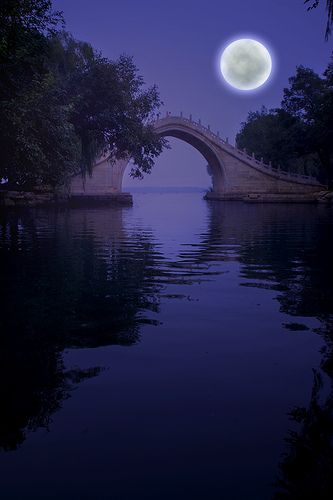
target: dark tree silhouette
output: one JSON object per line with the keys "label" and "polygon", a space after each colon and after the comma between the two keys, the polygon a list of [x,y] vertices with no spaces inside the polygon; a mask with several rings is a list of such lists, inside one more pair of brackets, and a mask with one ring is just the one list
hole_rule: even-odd
{"label": "dark tree silhouette", "polygon": [[[328,17],[325,35],[326,41],[331,33],[331,28],[333,21],[333,0],[326,0],[326,8],[328,16]],[[305,0],[305,4],[311,3],[310,4],[307,10],[313,10],[311,9],[317,8],[320,3],[320,0]]]}
{"label": "dark tree silhouette", "polygon": [[161,103],[156,86],[146,86],[131,57],[123,55],[114,61],[105,58],[86,42],[77,41],[69,34],[62,31],[63,26],[61,13],[52,11],[52,2],[48,0],[1,0],[0,5],[0,146],[2,153],[0,168],[0,178],[7,179],[8,185],[30,190],[39,185],[47,185],[56,189],[67,183],[72,175],[80,172],[84,175],[90,174],[96,159],[103,153],[109,152],[115,158],[131,157],[135,162],[130,174],[138,178],[150,172],[157,156],[161,153],[165,140],[155,134],[152,122]]}
{"label": "dark tree silhouette", "polygon": [[237,147],[245,148],[268,161],[272,161],[273,165],[280,165],[289,171],[297,171],[303,173],[309,173],[316,176],[331,189],[333,185],[333,151],[332,147],[333,127],[333,109],[332,60],[329,64],[322,77],[309,68],[298,66],[295,75],[289,78],[289,86],[285,88],[280,108],[268,110],[263,107],[261,111],[250,112],[246,122],[242,123],[240,132],[236,136]]}

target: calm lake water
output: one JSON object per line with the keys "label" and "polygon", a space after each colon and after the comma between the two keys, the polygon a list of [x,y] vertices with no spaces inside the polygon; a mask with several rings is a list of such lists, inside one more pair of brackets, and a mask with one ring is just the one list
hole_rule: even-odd
{"label": "calm lake water", "polygon": [[136,194],[133,208],[12,211],[0,216],[0,449],[0,499],[110,499],[115,500],[158,499],[227,499],[320,498],[329,487],[332,452],[333,304],[333,209],[321,206],[204,202],[200,193],[158,193]]}

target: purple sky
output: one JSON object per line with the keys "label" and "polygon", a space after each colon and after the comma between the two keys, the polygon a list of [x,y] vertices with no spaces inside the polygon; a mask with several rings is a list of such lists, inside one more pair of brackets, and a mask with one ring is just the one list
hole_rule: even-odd
{"label": "purple sky", "polygon": [[[186,114],[192,113],[193,118],[201,118],[203,124],[210,124],[212,130],[218,130],[233,142],[241,122],[245,120],[249,111],[259,109],[263,104],[270,108],[280,104],[283,88],[288,84],[288,77],[294,74],[296,66],[301,64],[321,73],[327,65],[332,51],[333,37],[326,43],[324,37],[326,19],[324,7],[307,13],[303,0],[169,0],[117,0],[53,0],[54,7],[63,10],[68,29],[76,38],[88,41],[106,56],[114,60],[122,53],[132,55],[147,84],[157,83],[166,109],[177,115],[181,110]],[[233,92],[223,84],[216,68],[217,56],[228,41],[243,36],[256,38],[266,44],[273,56],[274,72],[269,83],[253,93],[240,94]],[[188,145],[171,139],[172,149],[161,155],[152,174],[140,183],[126,178],[125,185],[208,186],[210,182],[205,169],[206,161]]]}

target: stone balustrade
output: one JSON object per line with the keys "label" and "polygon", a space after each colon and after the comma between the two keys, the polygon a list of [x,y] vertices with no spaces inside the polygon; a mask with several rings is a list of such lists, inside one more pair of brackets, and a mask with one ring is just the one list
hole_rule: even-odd
{"label": "stone balustrade", "polygon": [[320,185],[320,184],[315,177],[309,175],[294,173],[272,165],[270,161],[268,164],[255,158],[254,153],[250,154],[246,151],[240,149],[228,142],[228,140],[221,137],[219,132],[215,133],[211,130],[210,126],[204,126],[199,118],[196,122],[191,115],[191,113],[187,119],[181,111],[180,116],[174,115],[167,111],[164,117],[162,118],[158,116],[155,125],[167,120],[175,121],[180,119],[182,123],[187,124],[192,128],[203,133],[212,140],[217,143],[224,146],[224,148],[229,148],[229,150],[241,160],[246,160],[257,169],[263,169],[263,172],[272,173],[281,178],[297,180],[303,183],[316,184]]}

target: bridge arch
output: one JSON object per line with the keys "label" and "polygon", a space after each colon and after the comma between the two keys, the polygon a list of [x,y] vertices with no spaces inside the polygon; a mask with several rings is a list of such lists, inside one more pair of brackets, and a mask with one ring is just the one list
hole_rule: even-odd
{"label": "bridge arch", "polygon": [[188,124],[184,120],[180,121],[176,119],[174,120],[157,120],[154,125],[154,128],[157,134],[163,137],[173,137],[185,142],[195,148],[205,159],[211,169],[212,175],[213,191],[223,192],[226,181],[223,161],[219,156],[216,147],[205,138],[203,134],[196,130]]}

